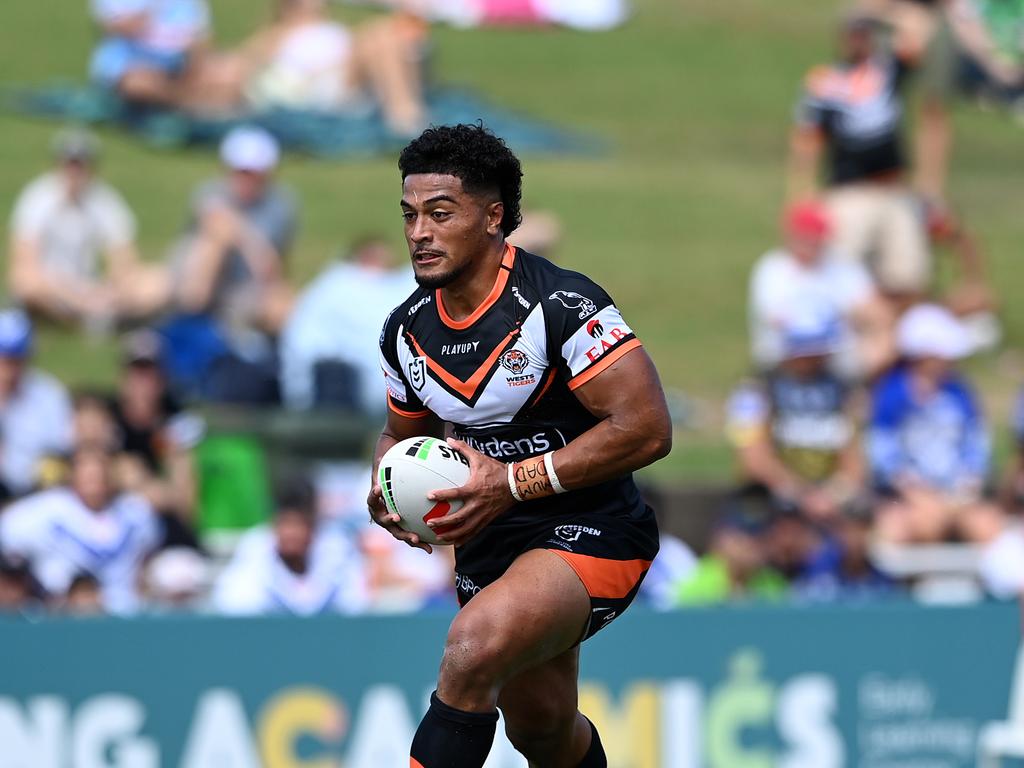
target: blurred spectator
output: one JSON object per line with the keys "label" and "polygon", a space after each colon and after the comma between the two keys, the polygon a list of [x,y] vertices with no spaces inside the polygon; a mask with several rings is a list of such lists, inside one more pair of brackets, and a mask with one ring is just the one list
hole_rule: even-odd
{"label": "blurred spectator", "polygon": [[783,597],[788,589],[785,578],[767,565],[764,550],[757,536],[758,531],[735,519],[727,519],[718,525],[713,534],[709,552],[700,558],[694,571],[677,586],[675,598],[678,606],[715,604],[734,599],[777,599]]}
{"label": "blurred spectator", "polygon": [[34,583],[29,566],[24,560],[19,558],[5,557],[0,553],[0,614],[18,612],[30,606],[34,601],[35,596]]}
{"label": "blurred spectator", "polygon": [[562,223],[557,215],[550,211],[533,209],[527,209],[522,212],[522,222],[512,235],[508,236],[508,242],[517,247],[550,260],[554,260],[554,253],[562,239],[563,233]]}
{"label": "blurred spectator", "polygon": [[29,367],[33,349],[33,329],[27,316],[19,310],[0,310],[0,447],[0,483],[3,497],[22,495],[33,489],[38,483],[43,462],[49,457],[67,454],[72,446],[72,411],[70,399],[62,385],[50,375]]}
{"label": "blurred spectator", "polygon": [[1002,490],[1002,498],[1005,508],[1015,513],[1021,512],[1024,508],[1024,387],[1018,394],[1013,410],[1011,422],[1013,454],[1008,463]]}
{"label": "blurred spectator", "polygon": [[209,46],[210,30],[210,13],[206,0],[91,0],[92,14],[104,37],[93,53],[90,67],[92,79],[103,86],[113,89],[127,101],[193,110],[219,109],[231,98],[242,62],[238,57],[213,53]]}
{"label": "blurred spectator", "polygon": [[874,484],[884,500],[879,509],[878,532],[881,539],[890,543],[938,542],[954,535],[971,542],[989,539],[1002,523],[999,511],[983,497],[991,457],[989,434],[972,386],[955,368],[955,362],[970,353],[968,337],[959,321],[947,309],[934,305],[919,305],[906,312],[898,327],[898,345],[905,360],[877,382],[872,392],[871,421],[867,444]]}
{"label": "blurred spectator", "polygon": [[821,546],[822,540],[819,530],[834,522],[812,525],[807,517],[792,509],[786,510],[775,510],[763,524],[763,530],[760,534],[760,542],[767,566],[782,576],[787,582],[792,583],[803,576],[816,550]]}
{"label": "blurred spectator", "polygon": [[117,466],[119,483],[122,489],[142,495],[165,517],[168,544],[195,544],[189,529],[197,497],[197,482],[192,452],[205,434],[205,425],[200,417],[183,410],[170,393],[160,364],[162,345],[160,337],[151,330],[139,330],[126,338],[118,389],[112,408],[119,452]]}
{"label": "blurred spectator", "polygon": [[422,61],[428,28],[417,15],[402,12],[367,22],[351,30],[328,15],[326,0],[276,0],[274,21],[270,26],[253,37],[243,48],[249,71],[243,88],[250,103],[258,108],[275,107],[329,111],[362,110],[368,97],[378,104],[389,127],[398,135],[413,135],[426,127]]}
{"label": "blurred spectator", "polygon": [[186,547],[172,547],[163,550],[155,555],[149,562],[146,568],[144,582],[147,606],[149,610],[172,612],[196,610],[205,596],[205,591],[208,586],[208,566],[203,557],[194,549]]}
{"label": "blurred spectator", "polygon": [[220,157],[224,167],[224,177],[204,183],[195,193],[191,204],[189,229],[184,242],[180,245],[177,296],[180,309],[189,313],[207,313],[216,318],[226,331],[243,333],[252,328],[275,332],[281,327],[291,305],[291,291],[284,277],[284,261],[294,239],[297,227],[297,207],[294,195],[274,180],[280,156],[278,144],[269,133],[257,127],[240,127],[230,132],[221,143]]}
{"label": "blurred spectator", "polygon": [[810,556],[795,586],[795,590],[802,598],[817,601],[869,600],[893,594],[897,586],[893,580],[874,566],[869,557],[873,521],[867,505],[851,509],[832,524],[828,534]]}
{"label": "blurred spectator", "polygon": [[114,487],[111,454],[98,447],[78,448],[72,459],[69,485],[37,493],[13,504],[0,515],[0,550],[5,555],[25,558],[30,564],[34,575],[49,595],[59,597],[66,594],[75,577],[82,572],[94,574],[101,586],[104,609],[119,613],[130,612],[138,607],[138,586],[142,562],[160,543],[160,524],[150,505],[141,497],[118,493]]}
{"label": "blurred spectator", "polygon": [[362,3],[394,8],[406,8],[433,20],[441,21],[464,27],[488,24],[557,24],[583,30],[606,30],[624,23],[630,16],[630,3],[625,0],[355,0]]}
{"label": "blurred spectator", "polygon": [[931,260],[923,224],[905,178],[906,164],[902,136],[904,102],[901,92],[908,71],[909,53],[896,49],[896,56],[883,53],[876,47],[873,22],[861,13],[845,18],[840,36],[840,60],[834,64],[813,69],[807,78],[791,146],[790,198],[797,200],[814,198],[818,192],[817,176],[822,155],[827,155],[828,177],[825,197],[835,225],[834,240],[842,255],[862,261],[873,256],[873,268],[881,290],[896,297],[916,296],[926,291],[931,279]]}
{"label": "blurred spectator", "polygon": [[828,363],[838,344],[838,330],[834,315],[808,310],[788,318],[783,328],[783,360],[776,368],[740,388],[732,396],[728,405],[727,433],[737,453],[745,487],[742,496],[755,499],[760,498],[773,509],[798,511],[817,521],[835,518],[845,506],[855,501],[863,484],[864,475],[857,430],[856,402],[851,388],[831,371]]}
{"label": "blurred spectator", "polygon": [[370,413],[383,414],[386,404],[379,387],[378,335],[390,309],[400,303],[414,288],[411,269],[384,240],[368,238],[354,245],[350,259],[329,265],[300,295],[281,336],[282,387],[285,401],[289,407],[303,409],[318,406],[351,406]]}
{"label": "blurred spectator", "polygon": [[754,266],[750,288],[750,322],[753,357],[759,369],[766,370],[778,364],[784,358],[783,325],[796,308],[812,306],[835,315],[841,323],[838,355],[842,372],[851,374],[870,375],[881,370],[893,361],[892,312],[876,293],[871,276],[863,265],[840,258],[828,244],[831,224],[827,209],[819,202],[805,202],[791,205],[784,216],[785,247],[765,254]]}
{"label": "blurred spectator", "polygon": [[101,586],[96,577],[89,573],[83,572],[74,576],[68,588],[61,605],[61,609],[68,614],[81,617],[88,616],[97,616],[105,613]]}
{"label": "blurred spectator", "polygon": [[364,530],[361,536],[361,546],[366,558],[366,569],[371,599],[370,610],[382,613],[409,612],[438,606],[451,607],[455,604],[453,583],[454,563],[454,550],[450,547],[436,548],[431,556],[404,545],[377,526]]}
{"label": "blurred spectator", "polygon": [[689,578],[697,566],[698,560],[692,549],[683,540],[663,530],[660,534],[660,545],[658,553],[642,583],[638,595],[640,599],[657,610],[667,610],[674,607],[676,599],[676,590],[679,584]]}
{"label": "blurred spectator", "polygon": [[318,525],[312,488],[307,482],[292,482],[279,492],[272,524],[252,529],[243,535],[231,561],[216,583],[213,595],[213,606],[217,611],[232,615],[249,615],[281,613],[304,616],[326,613],[355,613],[365,610],[368,601],[367,582],[360,555],[347,539],[329,528]]}
{"label": "blurred spectator", "polygon": [[37,178],[20,193],[12,215],[8,279],[13,297],[33,312],[57,322],[80,323],[89,329],[104,330],[120,320],[142,317],[160,309],[168,299],[169,286],[166,271],[160,267],[141,265],[135,243],[136,224],[133,214],[118,192],[95,175],[99,146],[94,136],[78,130],[59,133],[54,143],[56,169]]}

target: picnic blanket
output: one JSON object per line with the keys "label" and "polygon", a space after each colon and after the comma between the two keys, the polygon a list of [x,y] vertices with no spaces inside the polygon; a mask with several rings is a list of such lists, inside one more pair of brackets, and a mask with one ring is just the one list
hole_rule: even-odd
{"label": "picnic blanket", "polygon": [[[258,125],[273,133],[285,149],[319,157],[339,159],[395,152],[410,139],[390,133],[377,110],[367,109],[358,113],[341,113],[278,109],[221,117],[203,117],[157,108],[129,104],[109,90],[94,86],[70,83],[53,83],[45,86],[8,89],[2,102],[6,109],[24,114],[79,124],[116,126],[137,136],[146,144],[159,148],[177,148],[189,146],[216,146],[228,131],[240,124]],[[592,136],[544,122],[496,105],[472,91],[455,88],[433,88],[428,95],[429,122],[433,124],[471,123],[480,120],[518,151],[535,153],[592,154],[602,151],[603,143]]]}

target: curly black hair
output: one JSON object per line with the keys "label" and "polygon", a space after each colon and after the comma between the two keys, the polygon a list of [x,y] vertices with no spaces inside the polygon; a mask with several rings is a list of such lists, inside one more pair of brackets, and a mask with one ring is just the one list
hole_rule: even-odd
{"label": "curly black hair", "polygon": [[520,206],[523,174],[519,160],[503,141],[484,126],[482,122],[474,125],[464,124],[428,128],[401,152],[399,166],[403,179],[412,174],[442,174],[455,176],[460,179],[466,192],[476,194],[497,191],[504,206],[502,229],[506,237],[518,228],[522,220]]}

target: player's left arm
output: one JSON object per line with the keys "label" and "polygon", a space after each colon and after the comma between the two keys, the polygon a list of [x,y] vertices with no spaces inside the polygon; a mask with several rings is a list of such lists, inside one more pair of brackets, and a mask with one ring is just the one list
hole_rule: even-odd
{"label": "player's left arm", "polygon": [[592,428],[553,454],[551,458],[560,484],[567,489],[581,488],[619,477],[644,467],[668,455],[672,441],[672,425],[662,387],[655,366],[644,349],[638,346],[625,354],[598,375],[574,390],[577,399],[600,421]]}

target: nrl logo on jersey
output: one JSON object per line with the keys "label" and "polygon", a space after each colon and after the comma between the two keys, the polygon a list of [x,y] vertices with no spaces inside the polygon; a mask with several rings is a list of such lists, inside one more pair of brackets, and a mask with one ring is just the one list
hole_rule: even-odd
{"label": "nrl logo on jersey", "polygon": [[426,377],[425,372],[426,368],[425,359],[422,357],[418,357],[411,360],[408,367],[410,382],[416,391],[422,390],[425,384]]}
{"label": "nrl logo on jersey", "polygon": [[596,304],[588,298],[574,292],[560,290],[553,293],[549,298],[551,300],[557,300],[567,309],[571,310],[575,309],[579,310],[578,318],[583,319],[596,312],[597,308]]}

